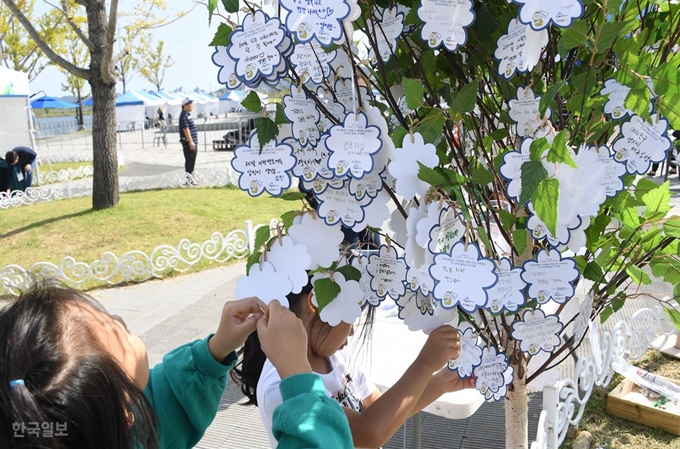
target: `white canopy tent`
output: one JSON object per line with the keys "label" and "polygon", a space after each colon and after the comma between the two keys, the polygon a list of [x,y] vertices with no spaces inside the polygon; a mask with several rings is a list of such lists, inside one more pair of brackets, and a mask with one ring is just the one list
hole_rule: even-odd
{"label": "white canopy tent", "polygon": [[116,98],[116,120],[118,123],[118,130],[123,131],[135,129],[139,127],[143,128],[146,117],[153,118],[157,116],[157,109],[165,107],[166,101],[135,91],[128,91],[128,92]]}
{"label": "white canopy tent", "polygon": [[19,72],[0,66],[0,117],[3,117],[0,121],[0,152],[3,156],[7,151],[18,146],[34,147],[33,142],[31,112],[29,97],[29,87],[27,74]]}
{"label": "white canopy tent", "polygon": [[234,111],[237,107],[241,99],[241,95],[236,91],[231,91],[219,98],[219,114],[227,114]]}
{"label": "white canopy tent", "polygon": [[181,100],[182,98],[178,96],[171,92],[161,90],[155,92],[154,91],[155,95],[166,100],[167,113],[166,120],[167,123],[170,124],[174,121],[178,120],[181,112]]}

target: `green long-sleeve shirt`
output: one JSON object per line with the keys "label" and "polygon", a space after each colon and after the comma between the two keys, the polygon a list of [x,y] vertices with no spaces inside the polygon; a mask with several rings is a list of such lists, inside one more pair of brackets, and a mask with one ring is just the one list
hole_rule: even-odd
{"label": "green long-sleeve shirt", "polygon": [[[199,442],[207,428],[215,418],[219,404],[226,387],[228,372],[237,364],[237,356],[234,351],[221,363],[217,362],[209,351],[208,342],[212,335],[202,340],[197,340],[179,347],[164,356],[162,363],[155,366],[150,372],[149,382],[145,390],[145,394],[154,408],[157,416],[161,449],[176,449],[190,448]],[[315,449],[319,448],[352,449],[353,445],[347,418],[338,403],[327,397],[322,379],[317,374],[300,374],[283,380],[279,386],[284,402],[275,410],[273,418],[273,433],[279,441],[279,449]],[[248,447],[246,440],[243,447]]]}

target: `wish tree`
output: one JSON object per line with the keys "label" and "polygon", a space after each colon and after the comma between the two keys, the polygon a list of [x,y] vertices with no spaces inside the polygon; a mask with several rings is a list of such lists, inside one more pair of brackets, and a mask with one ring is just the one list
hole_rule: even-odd
{"label": "wish tree", "polygon": [[[680,298],[680,263],[678,252],[680,217],[669,217],[669,186],[644,178],[652,163],[665,162],[673,146],[668,131],[680,128],[680,54],[680,5],[667,0],[426,0],[421,2],[366,0],[281,0],[276,4],[212,0],[209,14],[223,18],[213,42],[219,81],[230,89],[255,89],[266,84],[282,93],[276,112],[256,119],[256,127],[247,143],[235,149],[232,166],[239,174],[238,185],[253,197],[266,194],[294,201],[272,237],[268,228],[259,229],[246,276],[239,281],[236,296],[258,295],[266,301],[302,290],[311,272],[321,318],[331,324],[355,322],[364,306],[377,307],[394,300],[408,329],[427,332],[449,322],[459,329],[463,342],[461,357],[448,365],[462,377],[476,376],[476,388],[489,401],[505,401],[507,448],[527,448],[527,390],[541,388],[539,375],[552,373],[587,338],[590,323],[605,320],[624,305],[632,286],[650,283],[654,275],[676,286],[672,296]],[[382,235],[382,245],[356,243],[351,258],[339,250],[344,228],[358,232],[369,230]],[[263,106],[254,91],[241,104],[257,113]],[[588,295],[575,295],[579,285]]]}

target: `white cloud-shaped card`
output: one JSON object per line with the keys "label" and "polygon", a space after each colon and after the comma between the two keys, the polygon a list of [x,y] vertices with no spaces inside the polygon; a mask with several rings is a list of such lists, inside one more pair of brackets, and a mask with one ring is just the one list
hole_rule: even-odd
{"label": "white cloud-shaped card", "polygon": [[385,189],[381,189],[375,199],[372,199],[366,195],[359,203],[364,211],[364,218],[360,221],[356,222],[352,228],[353,231],[360,232],[369,226],[375,228],[380,228],[387,219],[389,218],[390,212],[388,204],[390,203],[391,198]]}
{"label": "white cloud-shaped card", "polygon": [[474,369],[482,363],[482,349],[477,344],[478,336],[475,331],[469,323],[461,323],[459,329],[460,341],[461,345],[460,350],[460,354],[457,359],[448,362],[447,366],[450,370],[458,372],[459,377],[464,378],[469,378],[473,375]]}
{"label": "white cloud-shaped card", "polygon": [[516,3],[520,5],[519,17],[521,22],[531,26],[535,30],[539,30],[547,28],[552,23],[559,27],[566,28],[571,26],[574,21],[582,16],[584,11],[584,7],[581,0],[512,0]]}
{"label": "white cloud-shaped card", "polygon": [[543,49],[547,44],[549,39],[547,30],[534,31],[531,27],[516,20],[511,20],[508,26],[508,32],[499,38],[494,56],[499,61],[498,74],[506,79],[510,79],[516,73],[525,73],[532,70],[540,59]]}
{"label": "white cloud-shaped card", "polygon": [[318,40],[322,45],[327,46],[340,39],[343,35],[342,21],[350,15],[351,9],[351,3],[346,0],[316,0],[311,2],[296,0],[280,0],[281,6],[289,12],[286,18],[286,26],[290,33],[296,36],[297,40],[304,43],[314,39]]}
{"label": "white cloud-shaped card", "polygon": [[231,162],[232,168],[240,174],[238,181],[239,187],[253,197],[259,196],[266,191],[273,196],[279,195],[291,186],[291,172],[296,163],[296,159],[293,155],[293,148],[287,144],[278,142],[276,138],[264,145],[261,152],[256,130],[253,130],[247,144],[239,146],[235,149],[233,158]]}
{"label": "white cloud-shaped card", "polygon": [[507,387],[512,381],[512,368],[509,364],[506,354],[502,352],[499,353],[495,347],[489,346],[482,349],[481,363],[473,369],[473,375],[477,378],[475,386],[478,391],[488,400],[500,400],[493,395],[496,393],[507,391]]}
{"label": "white cloud-shaped card", "polygon": [[[392,55],[397,49],[397,40],[404,28],[404,20],[405,16],[403,12],[400,12],[398,6],[394,6],[390,8],[376,8],[375,15],[378,19],[378,23],[370,22],[374,26],[373,35],[377,41],[378,47],[377,51],[383,62],[388,62]],[[373,64],[377,63],[376,51],[372,46],[369,50],[369,59]]]}
{"label": "white cloud-shaped card", "polygon": [[363,207],[372,200],[367,197],[362,201],[358,201],[352,196],[347,187],[347,180],[345,180],[342,188],[328,188],[316,196],[319,201],[318,213],[319,217],[323,218],[327,225],[332,226],[340,223],[349,228],[353,228],[357,223],[361,223],[365,217],[365,212]]}
{"label": "white cloud-shaped card", "polygon": [[345,118],[343,123],[333,126],[326,141],[326,146],[331,153],[329,160],[329,167],[337,177],[349,175],[355,178],[361,179],[374,168],[373,155],[379,151],[382,145],[380,128],[368,124],[367,118],[364,113],[355,114],[351,112]]}
{"label": "white cloud-shaped card", "polygon": [[293,290],[293,284],[290,280],[288,274],[284,272],[277,272],[272,264],[268,262],[263,262],[252,266],[248,275],[237,279],[234,293],[235,299],[242,299],[250,297],[257,297],[267,304],[276,298],[283,306],[288,307],[287,295]]}
{"label": "white cloud-shaped card", "polygon": [[430,268],[431,277],[436,281],[434,292],[435,299],[439,301],[445,309],[450,309],[456,306],[469,313],[473,313],[478,309],[486,306],[488,299],[487,290],[497,282],[498,277],[495,272],[495,264],[490,260],[481,257],[478,246],[472,242],[466,246],[462,241],[453,245],[450,254],[439,254],[434,257],[434,263]]}
{"label": "white cloud-shaped card", "polygon": [[524,163],[530,160],[530,151],[531,143],[535,140],[532,138],[527,138],[522,141],[519,151],[510,151],[504,154],[503,158],[503,162],[499,170],[501,175],[508,181],[506,185],[507,196],[517,201],[519,200],[521,191],[521,168]]}
{"label": "white cloud-shaped card", "polygon": [[279,46],[285,37],[285,30],[278,18],[271,18],[263,12],[259,10],[245,16],[241,27],[237,27],[230,37],[230,44],[227,50],[230,57],[236,62],[235,69],[235,76],[246,83],[254,81],[259,77],[268,77],[277,74],[276,70],[282,60],[282,56]]}
{"label": "white cloud-shaped card", "polygon": [[366,303],[373,307],[378,307],[385,297],[380,297],[372,290],[370,285],[372,277],[370,275],[368,271],[368,256],[365,254],[361,254],[351,260],[351,265],[356,268],[361,272],[361,278],[359,282],[361,288],[363,292],[363,298],[360,304],[363,307]]}
{"label": "white cloud-shaped card", "polygon": [[318,41],[313,40],[310,42],[296,45],[293,53],[290,58],[290,60],[297,74],[304,83],[311,82],[316,84],[320,84],[331,75],[331,63],[337,54],[337,50],[327,52],[323,49]]}
{"label": "white cloud-shaped card", "polygon": [[[353,280],[347,281],[341,273],[335,272],[333,275],[333,281],[337,283],[340,287],[340,294],[335,298],[321,310],[319,316],[321,320],[332,326],[336,326],[342,321],[348,324],[353,324],[361,315],[361,307],[363,292],[358,282]],[[317,305],[315,296],[313,296],[313,303]],[[317,279],[319,276],[315,274],[313,281]],[[327,277],[325,274],[320,277]]]}
{"label": "white cloud-shaped card", "polygon": [[[427,247],[430,253],[434,255],[441,253],[448,253],[454,244],[460,242],[465,234],[466,225],[463,216],[450,207],[446,207],[439,211],[438,221],[432,227],[427,234],[429,235],[429,239],[427,243]],[[424,223],[420,221],[417,227],[418,232],[416,240],[419,242],[422,235],[421,230],[425,230],[429,222]]]}
{"label": "white cloud-shaped card", "polygon": [[496,267],[495,271],[498,277],[498,281],[494,286],[487,290],[488,298],[487,309],[496,315],[504,310],[511,312],[517,311],[519,307],[523,305],[525,301],[523,292],[526,287],[526,283],[522,280],[521,275],[523,269],[520,267],[513,267],[509,258],[502,258]]}
{"label": "white cloud-shaped card", "polygon": [[350,178],[349,183],[349,191],[357,200],[361,201],[366,197],[373,198],[377,197],[380,191],[383,190],[382,179],[379,172],[375,170],[373,170],[360,179],[354,178]]}
{"label": "white cloud-shaped card", "polygon": [[540,309],[534,310],[527,310],[523,313],[522,320],[516,321],[512,324],[512,330],[511,334],[512,338],[519,342],[520,350],[534,356],[540,351],[551,353],[562,343],[559,335],[564,327],[564,326],[557,315],[547,315]]}
{"label": "white cloud-shaped card", "polygon": [[374,163],[374,171],[380,172],[383,177],[387,175],[387,173],[384,169],[388,162],[390,160],[394,159],[395,147],[390,135],[388,124],[380,109],[374,106],[364,103],[364,111],[368,119],[368,123],[379,128],[380,130],[380,138],[382,142],[382,146],[379,152],[373,155]]}
{"label": "white cloud-shaped card", "polygon": [[298,244],[289,236],[284,236],[274,241],[266,254],[265,258],[267,262],[272,264],[277,273],[282,272],[286,273],[293,284],[292,293],[300,293],[304,287],[308,284],[308,277],[307,270],[311,263],[311,257],[308,253],[306,245]]}
{"label": "white cloud-shaped card", "polygon": [[418,162],[430,168],[436,166],[439,162],[435,146],[429,143],[425,143],[423,138],[418,132],[412,135],[408,134],[403,138],[402,147],[395,150],[394,158],[388,166],[389,173],[396,178],[396,191],[405,198],[409,199],[417,195],[423,197],[431,185],[418,178],[419,167]]}
{"label": "white cloud-shaped card", "polygon": [[238,89],[242,85],[242,81],[235,76],[236,62],[229,55],[227,51],[227,47],[221,46],[217,46],[212,56],[213,64],[219,67],[217,78],[219,83],[225,85],[230,90]]}
{"label": "white cloud-shaped card", "polygon": [[625,101],[631,89],[631,88],[622,84],[614,79],[609,79],[605,81],[604,86],[600,91],[600,95],[604,96],[608,95],[608,100],[605,104],[603,109],[605,113],[615,120],[620,120],[634,114],[625,107]]}
{"label": "white cloud-shaped card", "polygon": [[317,195],[318,195],[326,191],[326,189],[340,189],[344,187],[346,182],[348,178],[336,178],[326,179],[321,177],[317,177],[317,178],[310,182],[303,180],[303,187],[308,191],[310,191]]}
{"label": "white cloud-shaped card", "polygon": [[283,111],[285,116],[292,124],[292,136],[304,147],[308,145],[316,145],[320,136],[317,124],[320,119],[320,113],[313,100],[308,98],[304,90],[300,89],[291,84],[290,94],[283,97]]}
{"label": "white cloud-shaped card", "polygon": [[370,255],[367,269],[371,278],[371,288],[379,297],[384,298],[387,294],[395,300],[405,294],[405,288],[404,283],[406,276],[407,267],[404,259],[399,257],[396,249],[393,245],[389,250],[385,244],[380,249],[379,253]]}
{"label": "white cloud-shaped card", "polygon": [[329,267],[340,258],[339,246],[343,240],[344,236],[339,227],[333,226],[327,226],[324,221],[318,218],[313,214],[309,213],[302,216],[300,222],[292,225],[288,232],[289,236],[296,245],[301,245],[305,247],[310,258],[308,269],[315,269],[320,266],[323,267]]}
{"label": "white cloud-shaped card", "polygon": [[296,164],[293,168],[293,175],[305,181],[310,182],[319,177],[329,179],[333,177],[333,173],[328,168],[328,161],[329,153],[325,145],[325,137],[321,138],[316,146],[303,146],[295,139],[290,137],[283,140],[283,143],[293,147],[293,153],[296,158]]}
{"label": "white cloud-shaped card", "polygon": [[597,154],[599,160],[605,167],[605,171],[604,175],[600,180],[600,184],[608,197],[616,196],[616,194],[624,189],[624,185],[622,177],[627,173],[626,166],[615,161],[613,152],[605,145],[598,147],[592,146],[586,150]]}
{"label": "white cloud-shaped card", "polygon": [[408,267],[406,276],[407,286],[408,289],[414,292],[419,292],[425,295],[430,295],[434,287],[434,280],[430,277],[428,265],[425,264],[419,267]]}
{"label": "white cloud-shaped card", "polygon": [[423,22],[420,35],[430,48],[437,49],[443,45],[447,51],[455,51],[467,42],[467,28],[475,21],[475,14],[472,0],[439,0],[435,1],[423,1],[416,14]]}
{"label": "white cloud-shaped card", "polygon": [[319,86],[317,89],[317,98],[323,105],[326,110],[325,112],[319,107],[320,118],[317,127],[321,133],[328,133],[335,124],[334,119],[338,122],[344,121],[346,114],[345,106],[341,102],[336,101],[334,97],[325,86]]}
{"label": "white cloud-shaped card", "polygon": [[537,138],[546,136],[548,133],[548,127],[546,125],[552,115],[552,111],[548,107],[543,118],[539,114],[539,108],[541,97],[537,97],[534,92],[530,87],[524,88],[520,86],[517,91],[517,98],[509,101],[509,116],[516,124],[516,134],[521,137],[530,137]]}
{"label": "white cloud-shaped card", "polygon": [[528,296],[532,299],[536,300],[540,305],[552,300],[562,305],[574,295],[574,287],[573,283],[577,280],[580,274],[576,266],[576,262],[571,258],[563,258],[558,250],[545,251],[547,250],[540,250],[535,261],[531,260],[524,263],[524,271],[521,278],[529,285]]}
{"label": "white cloud-shaped card", "polygon": [[[580,216],[575,217],[571,223],[565,224],[557,223],[557,234],[554,236],[548,229],[547,225],[537,216],[532,202],[527,204],[531,214],[529,219],[527,222],[527,229],[531,231],[533,239],[542,240],[545,238],[551,246],[555,247],[569,244],[572,238],[572,230],[578,229],[583,224],[583,220]],[[590,222],[588,219],[588,225]]]}
{"label": "white cloud-shaped card", "polygon": [[454,326],[458,325],[458,314],[457,309],[453,309],[447,310],[442,308],[434,299],[431,295],[424,295],[421,293],[406,292],[404,296],[395,301],[399,309],[398,316],[411,331],[423,331],[426,335],[441,326],[447,324]]}
{"label": "white cloud-shaped card", "polygon": [[637,115],[633,115],[629,121],[624,123],[621,128],[621,137],[615,141],[613,145],[614,157],[616,161],[625,165],[628,173],[644,175],[649,169],[651,163],[659,163],[665,160],[668,151],[672,145],[666,133],[668,128],[668,119],[657,119],[653,125],[647,122]]}

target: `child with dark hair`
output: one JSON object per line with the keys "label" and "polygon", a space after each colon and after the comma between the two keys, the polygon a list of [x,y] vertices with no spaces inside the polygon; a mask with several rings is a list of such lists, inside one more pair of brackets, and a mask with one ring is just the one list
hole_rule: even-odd
{"label": "child with dark hair", "polygon": [[[287,400],[277,412],[279,420],[274,422],[277,434],[286,448],[321,448],[321,437],[296,425],[300,419],[319,427],[336,439],[338,448],[351,447],[351,436],[344,415],[336,404],[324,398],[305,358],[306,335],[302,324],[292,313],[273,303],[268,311],[258,298],[250,298],[225,304],[217,331],[206,338],[181,346],[165,356],[162,363],[149,370],[146,348],[138,337],[130,333],[122,318],[108,314],[102,306],[89,296],[67,288],[38,284],[0,312],[0,448],[92,448],[103,449],[150,448],[187,448],[195,445],[214,418],[226,386],[228,372],[237,362],[236,350],[258,325],[263,339],[263,347],[287,378],[281,385],[281,393]],[[15,437],[15,426],[24,423],[58,423],[64,426],[66,435],[45,439],[27,432]],[[275,341],[281,339],[303,342],[297,345],[283,346]]]}
{"label": "child with dark hair", "polygon": [[[371,383],[360,369],[353,368],[348,354],[343,351],[348,342],[348,337],[354,335],[354,326],[343,322],[334,327],[320,320],[319,311],[312,301],[313,292],[311,281],[300,293],[288,295],[289,309],[302,320],[308,335],[307,356],[311,369],[322,377],[326,393],[341,404],[349,422],[355,447],[376,448],[387,442],[409,417],[420,411],[444,393],[474,387],[474,379],[463,380],[445,366],[448,361],[458,357],[460,349],[460,337],[455,328],[445,325],[433,331],[416,359],[396,384],[383,394]],[[278,388],[285,373],[277,371],[276,364],[262,352],[259,328],[257,333],[250,334],[241,352],[244,361],[232,370],[231,376],[242,384],[241,389],[249,399],[249,403],[257,405],[272,446],[276,448],[275,434],[272,430],[272,417],[276,417],[275,409],[283,400]],[[361,337],[364,342],[370,338],[374,312],[373,307],[366,307],[360,326]]]}

